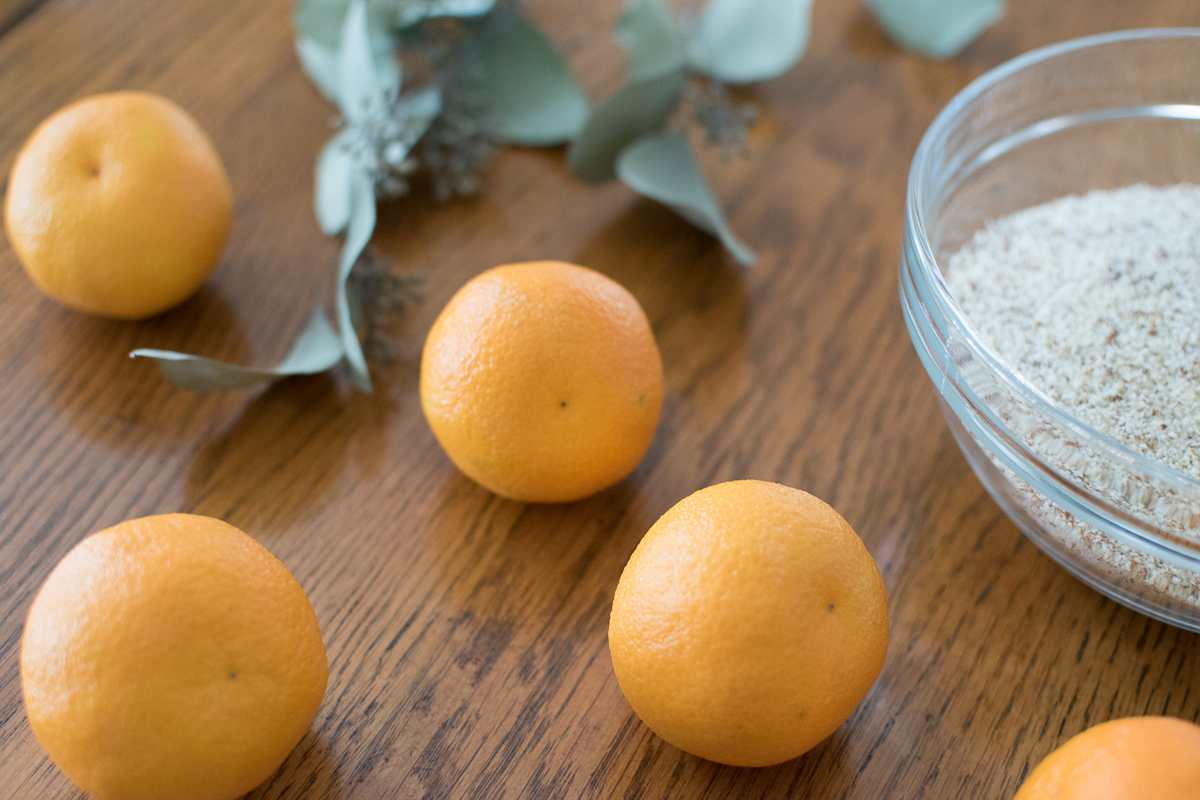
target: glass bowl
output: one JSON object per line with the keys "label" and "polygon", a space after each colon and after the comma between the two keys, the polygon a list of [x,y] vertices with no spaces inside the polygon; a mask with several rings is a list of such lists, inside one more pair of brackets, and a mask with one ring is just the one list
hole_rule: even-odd
{"label": "glass bowl", "polygon": [[1034,543],[1075,576],[1118,602],[1171,624],[1200,632],[1200,482],[1124,446],[1075,419],[1007,365],[985,344],[946,287],[941,268],[987,221],[1067,195],[1131,185],[1200,184],[1200,28],[1122,31],[1036,49],[995,69],[970,84],[937,117],[919,144],[910,172],[900,273],[902,310],[915,348],[939,393],[944,416],[967,461],[995,501]]}

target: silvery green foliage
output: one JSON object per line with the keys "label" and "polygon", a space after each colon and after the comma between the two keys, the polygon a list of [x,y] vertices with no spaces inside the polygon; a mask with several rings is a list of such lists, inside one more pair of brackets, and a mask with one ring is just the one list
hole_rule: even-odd
{"label": "silvery green foliage", "polygon": [[500,134],[505,140],[519,145],[538,146],[553,145],[571,140],[581,131],[589,113],[587,100],[545,35],[519,14],[508,14],[500,23],[494,36],[481,54],[481,89],[491,100],[499,117]]}
{"label": "silvery green foliage", "polygon": [[[344,361],[353,384],[363,392],[372,389],[358,329],[363,326],[370,349],[380,352],[381,313],[412,300],[411,278],[390,275],[379,260],[363,256],[376,224],[376,201],[407,193],[409,176],[419,168],[429,169],[439,198],[476,191],[480,175],[502,140],[538,145],[557,144],[577,136],[589,112],[585,96],[546,37],[520,14],[515,0],[298,0],[294,21],[299,62],[321,93],[338,107],[338,130],[316,157],[314,211],[321,229],[329,235],[345,235],[337,269],[334,327],[319,308],[287,358],[274,369],[257,370],[170,351],[137,350],[133,356],[155,358],[169,381],[187,389],[238,389],[289,375],[318,373]],[[424,62],[428,75],[415,87],[406,89],[402,59],[410,56]]]}
{"label": "silvery green foliage", "polygon": [[396,99],[386,98],[380,107],[380,112],[364,116],[355,124],[347,125],[325,145],[318,157],[315,174],[314,211],[325,234],[335,235],[344,229],[350,218],[351,174],[359,172],[367,176],[379,198],[399,197],[408,191],[408,178],[419,166],[409,153],[442,110],[441,90],[429,87]]}
{"label": "silvery green foliage", "polygon": [[630,53],[629,71],[624,85],[592,114],[568,153],[568,164],[579,179],[595,183],[618,177],[640,194],[665,203],[693,223],[717,237],[740,263],[753,264],[754,254],[733,235],[701,173],[683,131],[667,131],[686,97],[691,99],[692,117],[705,128],[707,142],[721,146],[723,154],[746,151],[747,128],[754,122],[753,110],[734,106],[724,85],[766,80],[786,72],[801,56],[808,42],[811,0],[710,0],[696,19],[680,19],[665,0],[630,0],[615,27],[615,37]]}
{"label": "silvery green foliage", "polygon": [[954,56],[1003,15],[1005,10],[1004,0],[865,0],[890,37],[902,46],[922,53],[933,58],[942,59]]}
{"label": "silvery green foliage", "polygon": [[684,40],[673,12],[664,0],[633,0],[616,24],[616,38],[630,53],[630,67],[626,83],[591,115],[579,137],[573,142],[568,154],[568,164],[574,175],[584,181],[597,183],[616,178],[616,163],[621,151],[641,138],[661,131],[679,106],[687,86],[686,53]]}
{"label": "silvery green foliage", "polygon": [[374,194],[384,198],[400,196],[408,190],[407,176],[417,168],[409,152],[441,110],[441,92],[436,86],[400,96],[400,70],[382,75],[376,70],[368,41],[364,4],[356,3],[350,9],[344,29],[338,65],[338,94],[343,128],[321,151],[316,164],[314,201],[316,216],[323,231],[330,236],[342,232],[352,218],[353,176],[360,175],[374,190]]}
{"label": "silvery green foliage", "polygon": [[[297,54],[303,68],[326,99],[335,104],[339,104],[340,88],[340,79],[338,53],[338,47],[329,48],[313,39],[298,37],[296,41]],[[371,49],[375,71],[387,85],[398,87],[400,80],[399,67],[393,56],[390,37],[385,36],[370,36]]]}
{"label": "silvery green foliage", "polygon": [[799,60],[808,44],[810,25],[812,0],[710,0],[689,43],[688,54],[692,68],[724,83],[736,85],[765,80],[783,73]]}
{"label": "silvery green foliage", "polygon": [[318,309],[287,355],[277,367],[270,369],[254,369],[187,354],[147,348],[136,349],[129,355],[134,358],[142,357],[154,359],[165,377],[172,383],[182,388],[192,390],[239,389],[289,376],[314,374],[328,370],[343,359],[343,351],[339,336],[331,327],[323,311]]}
{"label": "silvery green foliage", "polygon": [[626,84],[596,110],[580,135],[572,144],[568,152],[568,164],[574,175],[581,180],[591,183],[599,183],[616,178],[616,163],[622,151],[644,137],[660,132],[675,113],[688,85],[686,73],[681,69],[647,80]]}
{"label": "silvery green foliage", "polygon": [[630,52],[627,83],[638,83],[686,68],[686,42],[671,8],[661,0],[635,0],[628,4],[626,12],[616,21],[614,34],[619,43]]}
{"label": "silvery green foliage", "polygon": [[698,167],[684,131],[677,130],[643,138],[621,152],[616,172],[622,180],[642,195],[666,204],[691,223],[717,237],[739,263],[748,266],[755,262],[755,254],[732,233]]}

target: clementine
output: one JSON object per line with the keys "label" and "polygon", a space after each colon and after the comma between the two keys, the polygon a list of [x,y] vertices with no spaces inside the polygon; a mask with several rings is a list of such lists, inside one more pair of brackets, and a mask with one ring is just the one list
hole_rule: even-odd
{"label": "clementine", "polygon": [[230,226],[233,200],[227,175],[208,137],[185,111],[164,97],[142,92],[115,92],[86,98],[61,109],[39,125],[14,160],[5,201],[5,228],[14,252],[35,284],[49,296],[69,306],[106,317],[132,319],[151,316],[179,304],[195,292],[216,266]]}
{"label": "clementine", "polygon": [[327,660],[314,611],[300,586],[280,561],[252,538],[220,520],[186,514],[167,514],[128,521],[85,538],[53,569],[30,608],[21,644],[20,671],[26,712],[34,734],[56,764],[81,788],[107,800],[230,800],[251,790],[275,771],[309,728],[327,687]]}
{"label": "clementine", "polygon": [[1200,800],[1200,726],[1177,718],[1150,716],[1118,719],[1096,725],[1074,736],[1044,759],[1033,771],[1019,789],[1014,800],[1156,800]]}
{"label": "clementine", "polygon": [[420,377],[421,406],[437,439],[460,471],[503,497],[530,502],[563,502],[579,499],[617,482],[637,466],[651,443],[663,401],[663,372],[659,352],[648,321],[638,302],[623,286],[597,272],[563,262],[543,261],[500,266],[475,277],[455,294],[433,324],[423,350]]}
{"label": "clementine", "polygon": [[702,758],[738,766],[764,766],[786,761],[808,751],[842,724],[864,697],[881,671],[887,650],[888,620],[885,588],[876,565],[855,532],[831,507],[806,492],[769,482],[745,480],[722,483],[697,491],[668,510],[650,529],[632,555],[618,582],[610,620],[609,643],[615,673],[622,691],[640,718],[667,742]]}

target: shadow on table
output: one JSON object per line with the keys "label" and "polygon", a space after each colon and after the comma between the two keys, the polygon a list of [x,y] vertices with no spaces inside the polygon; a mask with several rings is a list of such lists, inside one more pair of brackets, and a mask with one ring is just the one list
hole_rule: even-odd
{"label": "shadow on table", "polygon": [[217,291],[205,285],[185,304],[150,319],[136,322],[107,320],[46,302],[47,310],[29,348],[36,351],[43,378],[40,390],[45,398],[63,412],[62,418],[86,437],[117,447],[156,445],[179,439],[192,420],[213,415],[216,403],[229,402],[215,393],[188,393],[168,385],[151,360],[129,358],[129,352],[141,346],[200,353],[241,364],[251,360],[248,343],[236,313]]}
{"label": "shadow on table", "polygon": [[435,502],[438,512],[428,526],[429,549],[439,574],[455,605],[480,617],[517,621],[560,606],[572,592],[587,591],[592,583],[614,589],[621,569],[650,523],[633,478],[627,478],[605,490],[573,503],[527,504],[500,498],[456,471],[442,484]]}
{"label": "shadow on table", "polygon": [[276,773],[257,789],[245,796],[245,800],[306,800],[318,798],[322,800],[340,800],[349,796],[335,758],[315,730],[310,730],[293,750]]}
{"label": "shadow on table", "polygon": [[[613,593],[625,563],[650,523],[636,484],[628,479],[587,498],[564,504],[524,504],[498,497],[458,474],[444,482],[436,503],[438,513],[428,526],[428,549],[443,595],[442,608],[462,630],[454,637],[462,646],[453,659],[474,688],[498,664],[519,672],[521,685],[542,687],[530,696],[530,702],[548,702],[555,688],[605,634]],[[535,708],[526,707],[522,717],[535,719]],[[530,731],[513,732],[513,736],[526,736]]]}
{"label": "shadow on table", "polygon": [[[638,737],[642,744],[634,751],[627,751],[613,758],[605,757],[590,777],[587,786],[604,787],[607,795],[639,800],[680,795],[680,787],[706,787],[705,797],[844,797],[854,781],[856,756],[850,753],[851,738],[840,729],[799,757],[769,767],[737,767],[721,764],[692,755],[669,744],[646,729],[634,717],[633,724],[645,733]],[[629,765],[636,762],[628,778]],[[620,739],[613,744],[619,747]]]}
{"label": "shadow on table", "polygon": [[384,468],[386,453],[388,417],[397,409],[387,379],[376,374],[374,394],[351,392],[341,379],[329,373],[285,379],[271,386],[246,406],[234,424],[204,444],[191,463],[185,489],[185,508],[192,512],[215,516],[255,530],[283,529],[321,505],[341,479],[353,450],[361,474],[372,475]]}

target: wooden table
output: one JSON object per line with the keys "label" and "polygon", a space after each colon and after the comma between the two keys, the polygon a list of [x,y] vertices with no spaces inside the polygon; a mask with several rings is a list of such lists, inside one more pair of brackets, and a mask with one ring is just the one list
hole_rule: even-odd
{"label": "wooden table", "polygon": [[[384,208],[375,242],[403,272],[426,272],[425,301],[396,322],[402,356],[375,369],[376,393],[355,394],[342,374],[289,380],[263,391],[188,394],[165,383],[151,364],[125,357],[136,346],[182,349],[242,363],[275,364],[330,286],[337,242],[320,234],[310,209],[313,163],[334,113],[303,76],[293,53],[287,0],[161,3],[144,0],[0,0],[0,174],[36,123],[70,99],[127,87],[157,91],[187,107],[210,133],[230,172],[237,201],[231,241],[214,279],[187,305],[141,324],[93,320],[40,297],[5,244],[0,247],[0,798],[79,796],[38,747],[22,712],[17,663],[23,616],[51,566],[85,535],[130,517],[181,510],[221,517],[258,538],[289,566],[313,600],[331,660],[330,687],[311,732],[255,798],[627,797],[1009,798],[1031,766],[1076,731],[1112,717],[1153,713],[1200,719],[1200,638],[1126,610],[1074,580],[1026,540],[982,489],[950,437],[902,322],[895,281],[907,169],[919,138],[938,110],[974,76],[1036,45],[1119,28],[1200,24],[1196,0],[1013,0],[1006,18],[955,59],[941,64],[896,49],[855,0],[817,0],[811,49],[793,71],[748,93],[762,111],[751,158],[712,170],[734,227],[761,255],[757,268],[738,269],[711,239],[618,184],[590,188],[569,178],[562,149],[510,149],[497,159],[479,196],[439,207],[425,190]],[[860,533],[881,568],[890,594],[891,648],[882,676],[849,722],[806,756],[766,770],[723,767],[685,754],[648,732],[620,694],[605,645],[609,606],[623,564],[649,525],[676,501],[706,484],[755,477],[801,487],[831,502]],[[557,257],[597,268],[628,286],[648,311],[665,360],[667,395],[657,438],[639,470],[614,488],[576,504],[532,507],[499,499],[458,474],[436,444],[418,407],[417,366],[423,336],[442,305],[469,277],[497,263]],[[566,53],[594,100],[619,83],[624,63],[607,30],[620,5],[535,1],[530,10]]]}

